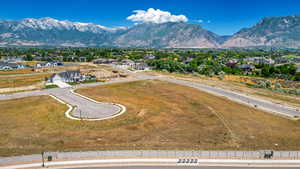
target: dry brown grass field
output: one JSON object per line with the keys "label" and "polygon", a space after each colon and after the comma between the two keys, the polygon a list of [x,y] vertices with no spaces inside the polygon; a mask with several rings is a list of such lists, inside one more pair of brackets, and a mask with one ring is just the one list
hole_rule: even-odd
{"label": "dry brown grass field", "polygon": [[22,74],[26,74],[35,73],[31,70],[33,69],[19,69],[15,70],[12,70],[0,71],[0,75],[13,75]]}
{"label": "dry brown grass field", "polygon": [[0,129],[0,156],[16,155],[25,154],[35,153],[39,153],[44,147],[56,147],[60,145],[60,141],[61,137],[56,133],[61,131],[60,130],[64,128],[62,123],[59,123],[59,119],[64,119],[63,113],[67,110],[66,106],[59,103],[55,100],[49,96],[37,96],[33,97],[29,97],[20,99],[16,99],[4,101],[0,101]]}
{"label": "dry brown grass field", "polygon": [[[52,73],[55,72],[68,71],[66,70],[90,69],[100,68],[105,69],[111,70],[113,69],[109,66],[105,65],[96,65],[91,63],[73,62],[67,62],[63,63],[66,65],[62,66],[45,68],[39,68],[34,70],[30,68],[22,69],[0,71],[0,76],[9,75],[15,75],[30,74],[34,74],[44,72]],[[21,64],[29,65],[30,66],[34,66],[38,63],[40,62],[36,61],[28,61],[26,62],[21,62]]]}
{"label": "dry brown grass field", "polygon": [[[254,77],[250,77],[233,75],[226,75],[223,80],[218,79],[220,78],[214,77],[209,77],[202,75],[183,74],[175,73],[170,73],[154,71],[150,71],[145,73],[157,76],[164,76],[176,78],[178,79],[190,81],[197,82],[208,85],[233,91],[239,93],[241,93],[252,96],[271,101],[277,103],[286,104],[295,107],[299,107],[300,105],[300,98],[297,96],[290,94],[282,93],[269,90],[251,87],[249,87],[243,83],[246,83],[253,84],[253,81],[264,80],[268,80],[272,82],[273,84],[277,81],[281,81],[283,80],[267,79]],[[298,82],[291,82],[293,83],[289,85],[299,89],[300,83]]]}
{"label": "dry brown grass field", "polygon": [[[119,129],[120,132],[126,130],[124,134],[108,131],[105,138],[100,139],[104,141],[107,140],[108,147],[114,147],[116,140],[122,144],[129,142],[141,148],[169,148],[208,149],[286,149],[293,150],[300,149],[300,121],[292,121],[233,102],[222,97],[218,97],[195,89],[165,82],[157,81],[141,81],[137,82],[123,83],[96,87],[79,89],[78,92],[85,95],[100,101],[114,102],[124,104],[128,109],[126,116],[131,116],[137,123],[129,125],[126,119],[126,128]],[[127,133],[126,129],[133,131]],[[136,136],[132,138],[127,134]]]}
{"label": "dry brown grass field", "polygon": [[34,75],[26,76],[12,76],[8,77],[2,76],[0,78],[0,88],[9,88],[22,87],[36,84],[41,82],[45,80],[45,77],[48,77],[52,74],[32,74]]}
{"label": "dry brown grass field", "polygon": [[25,64],[29,66],[34,66],[41,61],[23,61],[25,62],[20,62],[21,64]]}
{"label": "dry brown grass field", "polygon": [[93,122],[68,120],[64,115],[66,107],[45,96],[4,101],[0,101],[0,128],[1,126],[0,152],[1,156],[38,153],[42,150],[47,151],[74,151],[128,149],[170,149],[233,150],[241,149],[246,150],[269,149],[300,150],[300,122],[289,120],[242,105],[192,88],[156,80],[148,80],[99,86],[78,89],[77,92],[100,101],[113,102],[123,104],[127,109],[126,113],[113,119]]}

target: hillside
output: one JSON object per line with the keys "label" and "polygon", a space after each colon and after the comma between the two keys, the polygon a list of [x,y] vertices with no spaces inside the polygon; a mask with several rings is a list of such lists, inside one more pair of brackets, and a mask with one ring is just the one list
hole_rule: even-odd
{"label": "hillside", "polygon": [[205,29],[201,26],[197,24],[189,24],[181,22],[149,23],[138,24],[130,28],[124,27],[109,28],[104,26],[91,23],[72,22],[66,20],[62,21],[47,17],[38,19],[29,18],[21,20],[4,20],[0,21],[0,47],[20,47],[24,46],[37,47],[45,46],[58,47],[123,47],[162,48],[220,48],[243,47],[269,47],[292,48],[300,48],[300,15],[291,15],[293,16],[275,17],[266,17],[250,28],[243,28],[232,36],[220,36]]}
{"label": "hillside", "polygon": [[241,30],[235,34],[221,46],[224,47],[245,47],[266,46],[277,47],[296,48],[300,48],[300,15],[291,15],[293,16],[277,17],[268,17],[263,19],[251,28],[246,28]]}

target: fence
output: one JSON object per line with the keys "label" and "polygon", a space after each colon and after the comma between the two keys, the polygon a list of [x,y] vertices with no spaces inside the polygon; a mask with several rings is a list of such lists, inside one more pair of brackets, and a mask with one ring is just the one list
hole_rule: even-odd
{"label": "fence", "polygon": [[[207,158],[218,159],[222,158],[227,159],[264,159],[264,151],[194,151],[164,150],[122,150],[120,151],[99,151],[77,152],[45,152],[44,157],[52,156],[53,160],[60,159],[68,159],[91,158],[100,158],[98,159],[105,158],[179,158],[177,159],[184,158]],[[34,161],[41,160],[41,154],[36,154],[32,155],[26,155],[20,156],[6,157],[0,158],[0,163],[17,162]],[[300,159],[300,151],[274,151],[273,159]]]}

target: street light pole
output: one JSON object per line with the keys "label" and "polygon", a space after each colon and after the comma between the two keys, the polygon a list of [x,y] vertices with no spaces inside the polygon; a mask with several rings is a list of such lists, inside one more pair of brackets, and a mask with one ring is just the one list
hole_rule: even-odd
{"label": "street light pole", "polygon": [[42,167],[45,167],[44,160],[44,151],[41,152],[42,158]]}

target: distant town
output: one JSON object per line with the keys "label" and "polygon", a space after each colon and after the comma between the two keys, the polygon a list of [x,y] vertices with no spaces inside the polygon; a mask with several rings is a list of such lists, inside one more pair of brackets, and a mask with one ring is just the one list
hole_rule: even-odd
{"label": "distant town", "polygon": [[[152,69],[170,72],[174,72],[200,74],[211,76],[219,76],[225,74],[229,74],[277,78],[296,81],[300,81],[300,51],[278,50],[248,50],[244,49],[236,50],[193,50],[167,49],[163,50],[147,49],[115,49],[71,48],[61,49],[0,49],[0,70],[7,70],[29,68],[37,68],[62,66],[64,62],[92,62],[96,64],[115,64],[129,67],[135,70],[143,70]],[[22,61],[41,61],[35,65],[31,66],[22,64]]]}

